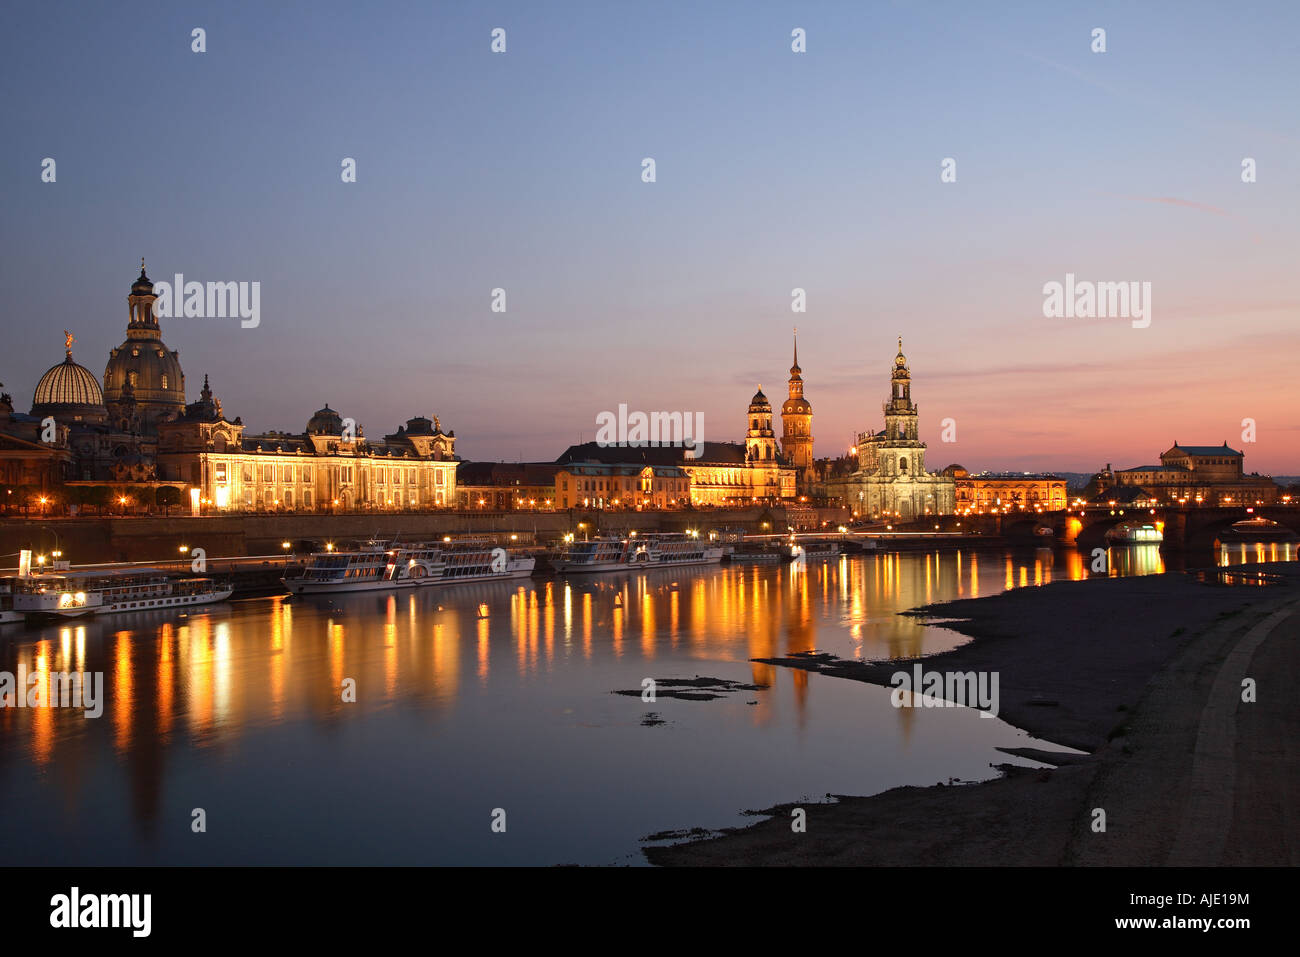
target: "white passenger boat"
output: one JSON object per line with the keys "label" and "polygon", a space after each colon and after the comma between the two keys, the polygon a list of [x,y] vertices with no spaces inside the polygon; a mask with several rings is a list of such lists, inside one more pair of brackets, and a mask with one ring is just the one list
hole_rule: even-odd
{"label": "white passenger boat", "polygon": [[353,549],[333,549],[312,554],[303,568],[287,574],[280,580],[292,594],[317,594],[390,590],[452,584],[463,582],[527,577],[532,573],[536,559],[511,555],[506,549],[482,540],[465,540],[449,543],[405,543],[372,541]]}
{"label": "white passenger boat", "polygon": [[28,619],[77,617],[89,614],[101,615],[132,611],[172,609],[222,601],[230,597],[233,589],[229,584],[198,576],[179,576],[158,568],[130,568],[126,569],[93,569],[38,574],[11,579],[13,610]]}
{"label": "white passenger boat", "polygon": [[811,561],[828,560],[838,558],[841,551],[840,543],[836,541],[813,541],[803,545],[793,541],[784,546],[784,554],[791,559],[799,559],[801,549],[803,561]]}
{"label": "white passenger boat", "polygon": [[721,561],[724,551],[723,546],[700,541],[696,536],[666,534],[624,538],[604,537],[578,542],[569,542],[553,562],[556,571],[563,573],[591,573],[698,564],[715,564]]}

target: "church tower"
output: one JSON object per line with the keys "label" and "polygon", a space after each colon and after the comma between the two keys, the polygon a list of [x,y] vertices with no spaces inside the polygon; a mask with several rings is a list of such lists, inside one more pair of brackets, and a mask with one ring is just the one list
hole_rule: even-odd
{"label": "church tower", "polygon": [[924,473],[924,456],[925,444],[919,441],[918,422],[919,409],[912,400],[910,393],[911,380],[906,358],[902,350],[902,338],[898,337],[899,350],[895,358],[891,379],[891,397],[883,406],[886,424],[882,447],[898,453],[896,466],[898,474],[920,475]]}
{"label": "church tower", "polygon": [[748,411],[748,428],[745,442],[747,460],[754,463],[775,463],[777,456],[777,444],[773,424],[773,411],[769,401],[762,391],[761,385],[751,401]]}
{"label": "church tower", "polygon": [[793,364],[790,370],[789,397],[783,404],[781,412],[783,431],[781,447],[786,460],[796,468],[800,487],[806,487],[812,482],[813,454],[813,437],[811,431],[812,408],[803,392],[803,381],[797,359],[797,333],[796,329]]}

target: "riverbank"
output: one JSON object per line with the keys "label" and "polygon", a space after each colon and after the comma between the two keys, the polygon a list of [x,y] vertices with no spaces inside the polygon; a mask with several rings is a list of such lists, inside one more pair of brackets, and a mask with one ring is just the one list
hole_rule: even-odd
{"label": "riverbank", "polygon": [[[873,664],[808,654],[759,661],[888,687],[890,675],[923,659],[926,670],[999,673],[1001,719],[1040,738],[1090,753],[1085,760],[1061,758],[1063,767],[1034,769],[1002,764],[999,778],[975,785],[896,788],[870,797],[841,797],[834,803],[807,805],[807,832],[791,832],[791,804],[768,809],[769,819],[707,839],[644,850],[649,862],[660,865],[834,865],[1287,864],[1300,856],[1294,798],[1300,789],[1297,720],[1289,702],[1300,665],[1294,639],[1300,631],[1300,566],[1281,564],[1251,567],[1278,575],[1282,583],[1264,588],[1203,583],[1190,574],[1062,582],[912,610],[971,637],[972,641],[937,656]],[[1248,677],[1258,682],[1258,703],[1240,705],[1241,681]],[[1106,831],[1094,830],[1094,807],[1106,811]]]}

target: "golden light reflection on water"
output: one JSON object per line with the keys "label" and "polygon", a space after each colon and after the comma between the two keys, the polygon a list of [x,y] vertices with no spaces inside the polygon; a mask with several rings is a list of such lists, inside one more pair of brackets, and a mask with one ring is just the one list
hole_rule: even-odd
{"label": "golden light reflection on water", "polygon": [[1288,562],[1300,560],[1300,547],[1297,543],[1284,541],[1272,541],[1270,542],[1257,542],[1223,543],[1219,545],[1217,557],[1219,566],[1226,566],[1266,562]]}
{"label": "golden light reflection on water", "polygon": [[[731,566],[469,586],[432,592],[311,600],[276,598],[229,603],[184,615],[148,612],[7,633],[2,670],[24,665],[44,690],[52,671],[101,671],[105,675],[104,731],[75,708],[0,709],[0,747],[18,747],[34,767],[57,766],[62,753],[102,734],[119,759],[175,741],[204,748],[224,743],[256,726],[294,721],[332,723],[405,699],[437,716],[450,711],[465,695],[497,695],[517,682],[551,682],[578,701],[609,692],[616,679],[592,679],[593,669],[671,677],[716,673],[711,663],[741,663],[758,684],[785,683],[803,709],[817,684],[806,672],[753,661],[815,650],[864,659],[900,658],[939,651],[963,639],[898,612],[928,603],[1093,576],[1151,574],[1165,570],[1157,547],[1144,545],[1108,549],[1104,571],[1092,572],[1093,554],[1071,550],[1014,553],[929,551],[846,557],[797,572],[782,566]],[[1298,560],[1294,542],[1222,545],[1218,563]],[[756,725],[788,718],[774,711],[776,696],[760,695],[745,715]],[[358,702],[343,703],[341,690],[345,678],[357,679]],[[132,770],[141,774],[161,774],[157,756]]]}

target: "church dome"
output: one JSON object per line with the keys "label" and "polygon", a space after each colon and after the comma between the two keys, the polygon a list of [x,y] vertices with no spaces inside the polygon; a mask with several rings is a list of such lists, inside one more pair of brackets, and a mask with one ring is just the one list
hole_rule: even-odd
{"label": "church dome", "polygon": [[65,360],[44,373],[36,386],[31,414],[35,416],[45,416],[104,419],[106,413],[103,395],[97,380],[89,370],[74,361],[69,347]]}
{"label": "church dome", "polygon": [[183,375],[177,353],[170,351],[160,339],[140,339],[130,338],[117,348],[111,351],[104,375],[105,397],[111,402],[120,398],[124,389],[128,384],[133,388],[137,402],[143,407],[146,403],[179,412],[183,411],[185,404]]}
{"label": "church dome", "polygon": [[782,408],[782,415],[786,416],[794,414],[811,414],[812,410],[810,402],[801,396],[797,397],[791,397],[784,402]]}
{"label": "church dome", "polygon": [[771,412],[771,405],[768,399],[762,391],[760,386],[758,390],[753,397],[750,404],[750,412]]}
{"label": "church dome", "polygon": [[153,285],[145,273],[142,262],[141,274],[132,285],[129,297],[130,315],[126,341],[111,351],[103,378],[103,394],[105,402],[110,405],[123,399],[128,385],[148,431],[152,431],[157,422],[185,414],[184,378],[177,353],[168,349],[161,339],[157,317],[151,312],[154,300]]}
{"label": "church dome", "polygon": [[307,424],[306,430],[307,434],[326,435],[341,435],[343,430],[342,423],[342,417],[334,410],[330,409],[327,402],[324,408],[315,412]]}

